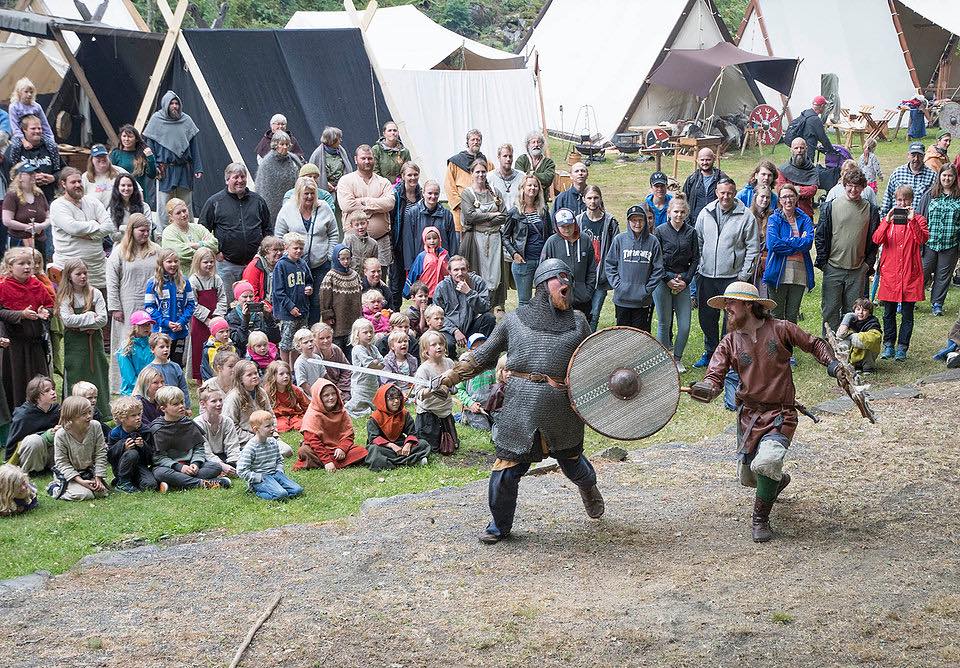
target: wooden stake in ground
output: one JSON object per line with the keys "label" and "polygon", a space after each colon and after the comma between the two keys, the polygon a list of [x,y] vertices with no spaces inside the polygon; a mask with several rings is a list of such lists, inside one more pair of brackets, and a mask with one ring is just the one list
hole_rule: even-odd
{"label": "wooden stake in ground", "polygon": [[230,664],[229,668],[237,668],[239,665],[244,653],[252,641],[256,633],[271,615],[282,599],[282,593],[277,593],[269,606],[253,625],[249,630],[243,642],[239,648]]}

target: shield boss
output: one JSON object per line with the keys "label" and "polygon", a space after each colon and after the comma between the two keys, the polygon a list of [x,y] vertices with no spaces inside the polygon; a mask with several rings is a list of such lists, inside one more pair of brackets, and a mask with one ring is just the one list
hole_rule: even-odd
{"label": "shield boss", "polygon": [[675,413],[679,402],[680,382],[672,354],[653,337],[638,329],[618,326],[599,331],[584,340],[574,353],[568,367],[568,389],[572,407],[585,423],[600,434],[618,440],[638,440],[654,434],[667,424]]}

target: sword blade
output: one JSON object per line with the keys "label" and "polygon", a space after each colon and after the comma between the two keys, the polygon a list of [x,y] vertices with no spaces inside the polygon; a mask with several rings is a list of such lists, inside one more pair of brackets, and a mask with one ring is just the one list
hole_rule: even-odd
{"label": "sword blade", "polygon": [[439,377],[432,381],[413,377],[387,371],[329,361],[315,356],[307,361],[311,363],[349,371],[382,377],[405,382],[415,385],[435,389],[439,384]]}

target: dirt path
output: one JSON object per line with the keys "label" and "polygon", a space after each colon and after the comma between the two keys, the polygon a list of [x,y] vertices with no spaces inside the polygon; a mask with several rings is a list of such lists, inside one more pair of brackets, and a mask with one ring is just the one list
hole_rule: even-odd
{"label": "dirt path", "polygon": [[586,519],[576,490],[559,474],[526,478],[522,484],[516,539],[489,548],[473,538],[486,521],[485,483],[372,503],[355,519],[322,525],[290,526],[256,534],[98,555],[30,595],[7,594],[0,599],[0,655],[5,666],[226,666],[248,627],[277,591],[285,593],[282,603],[254,640],[243,666],[534,666],[957,666],[960,662],[960,517],[959,383],[926,386],[928,397],[878,403],[881,425],[859,427],[850,415],[826,417],[819,426],[803,420],[790,456],[794,481],[771,520],[780,539],[760,547],[749,541],[750,494],[735,484],[732,441],[728,435],[693,445],[673,444],[632,453],[628,462],[597,464],[608,512],[600,523]]}

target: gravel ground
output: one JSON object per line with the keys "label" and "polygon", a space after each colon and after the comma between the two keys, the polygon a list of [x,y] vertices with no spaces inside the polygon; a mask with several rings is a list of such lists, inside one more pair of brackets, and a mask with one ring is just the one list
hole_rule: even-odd
{"label": "gravel ground", "polygon": [[369,502],[357,518],[320,525],[290,526],[258,533],[99,554],[31,593],[0,588],[0,652],[5,666],[227,666],[248,628],[278,591],[284,600],[256,636],[241,666],[300,666],[528,666],[955,666],[960,664],[960,550],[956,504],[960,494],[958,447],[960,384],[925,385],[921,398],[879,402],[880,425],[858,425],[851,415],[826,416],[820,426],[803,419],[788,464],[794,480],[771,517],[778,540],[757,546],[748,538],[752,495],[735,483],[732,438],[727,435],[695,444],[670,444],[633,452],[625,463],[600,462],[597,466],[608,509],[601,522],[586,519],[576,489],[559,473],[528,477],[522,485],[515,539],[491,547],[478,544],[474,536],[486,523],[486,484]]}

